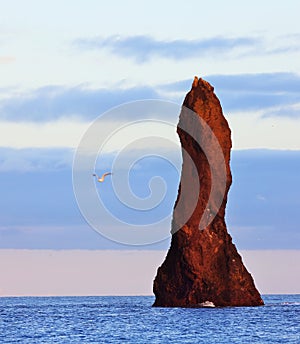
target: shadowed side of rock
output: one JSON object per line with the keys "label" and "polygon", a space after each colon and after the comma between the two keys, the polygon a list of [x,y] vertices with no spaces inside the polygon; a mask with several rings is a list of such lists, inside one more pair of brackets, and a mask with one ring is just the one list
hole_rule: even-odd
{"label": "shadowed side of rock", "polygon": [[[227,231],[225,220],[225,209],[227,201],[227,195],[232,181],[230,167],[231,133],[227,121],[223,115],[221,106],[212,86],[202,79],[195,78],[191,90],[187,95],[184,101],[177,130],[182,147],[183,163],[179,190],[173,213],[171,245],[164,262],[158,269],[154,282],[155,306],[166,307],[197,307],[208,300],[216,306],[256,306],[264,304],[254,284],[252,277],[245,267],[230,236]],[[194,195],[198,191],[195,204],[191,203],[189,195]],[[187,220],[181,223],[187,212],[191,213]],[[197,185],[200,185],[200,190],[195,190]]]}

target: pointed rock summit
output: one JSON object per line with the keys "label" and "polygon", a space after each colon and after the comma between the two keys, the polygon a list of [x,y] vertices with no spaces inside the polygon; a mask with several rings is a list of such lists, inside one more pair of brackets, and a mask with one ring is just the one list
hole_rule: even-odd
{"label": "pointed rock summit", "polygon": [[245,267],[227,230],[224,218],[228,192],[232,181],[230,167],[231,133],[227,121],[223,115],[220,103],[214,92],[214,88],[206,81],[195,77],[190,91],[186,96],[183,104],[177,129],[182,148],[183,162],[179,190],[173,213],[171,245],[164,262],[158,269],[154,284],[155,301],[153,306],[164,307],[201,307],[206,305],[225,306],[256,306],[263,305],[263,301],[254,284],[252,277]]}

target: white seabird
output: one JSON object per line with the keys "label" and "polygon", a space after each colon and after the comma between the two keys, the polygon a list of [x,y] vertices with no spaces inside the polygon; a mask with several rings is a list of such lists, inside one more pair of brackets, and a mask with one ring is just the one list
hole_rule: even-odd
{"label": "white seabird", "polygon": [[108,175],[112,175],[112,173],[111,172],[107,172],[103,174],[101,178],[96,174],[94,172],[93,176],[97,177],[97,181],[99,182],[103,182],[106,176]]}

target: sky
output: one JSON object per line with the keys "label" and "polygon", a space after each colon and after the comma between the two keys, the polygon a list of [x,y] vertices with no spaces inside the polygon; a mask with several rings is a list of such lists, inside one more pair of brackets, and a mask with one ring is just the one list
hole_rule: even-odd
{"label": "sky", "polygon": [[[165,251],[157,250],[124,250],[120,251],[110,250],[15,250],[0,250],[0,258],[1,280],[0,296],[58,296],[65,295],[69,296],[120,295],[151,295],[152,291],[153,278],[165,255]],[[243,261],[254,277],[256,285],[262,294],[278,294],[299,293],[298,284],[298,278],[300,271],[298,262],[300,257],[299,250],[278,250],[274,251],[266,250],[242,251]],[[100,263],[104,260],[110,260],[107,264]],[[283,279],[289,283],[282,283]],[[275,264],[277,269],[273,269]],[[277,273],[278,269],[282,273]],[[12,269],[15,273],[11,273]]]}
{"label": "sky", "polygon": [[[22,263],[25,250],[38,260],[47,252],[60,250],[62,268],[69,269],[63,254],[73,255],[74,261],[84,256],[88,266],[93,252],[112,264],[124,266],[123,251],[137,252],[141,266],[149,266],[147,252],[166,252],[169,246],[169,227],[180,175],[180,147],[175,132],[180,106],[196,75],[209,81],[214,87],[232,131],[233,148],[231,160],[233,183],[230,191],[226,216],[229,231],[237,247],[250,260],[256,276],[263,276],[271,267],[258,262],[274,255],[274,262],[280,259],[290,266],[290,252],[300,253],[300,234],[297,216],[299,209],[300,171],[300,30],[298,22],[299,2],[290,0],[272,3],[255,0],[251,2],[225,1],[163,1],[88,1],[0,1],[0,185],[0,248],[2,259]],[[85,137],[93,128],[97,129],[95,169],[100,173],[119,165],[119,179],[114,176],[101,185],[92,185],[109,215],[102,219],[97,232],[92,226],[74,192],[74,176],[73,159],[79,154]],[[124,240],[113,234],[123,230],[125,224],[132,226],[150,225],[162,235],[149,240],[142,245],[126,245]],[[291,266],[284,284],[269,289],[274,276],[259,283],[264,291],[295,291],[295,267]],[[114,182],[126,177],[129,160],[132,164],[126,185],[132,189],[128,197],[127,189]],[[8,272],[2,264],[0,271],[13,278],[20,273],[15,262]],[[27,294],[40,294],[31,278],[28,283]],[[11,286],[5,289],[4,295],[23,294]],[[146,293],[143,273],[139,273],[141,285],[140,292]],[[60,293],[74,294],[73,286],[65,281],[68,287]],[[286,265],[282,265],[278,274],[287,274]],[[130,209],[129,202],[138,202],[139,206]],[[130,286],[117,293],[129,292]],[[139,205],[148,207],[146,211],[140,209]],[[158,207],[152,205],[161,199]]]}

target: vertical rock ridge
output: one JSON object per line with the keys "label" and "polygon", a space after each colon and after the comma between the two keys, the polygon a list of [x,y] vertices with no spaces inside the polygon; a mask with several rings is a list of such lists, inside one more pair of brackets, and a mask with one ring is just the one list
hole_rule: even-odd
{"label": "vertical rock ridge", "polygon": [[[185,97],[177,129],[182,148],[183,162],[180,185],[173,213],[171,245],[164,262],[158,269],[153,288],[155,296],[154,306],[169,307],[196,307],[207,301],[213,302],[215,306],[256,306],[264,304],[254,284],[252,277],[245,267],[230,236],[227,231],[225,220],[225,211],[227,196],[232,180],[230,168],[231,132],[228,124],[222,112],[220,102],[214,92],[214,88],[205,80],[195,77],[191,89]],[[182,220],[188,213],[192,214],[186,220]],[[195,197],[195,191],[199,191]],[[194,198],[195,202],[190,201]]]}

